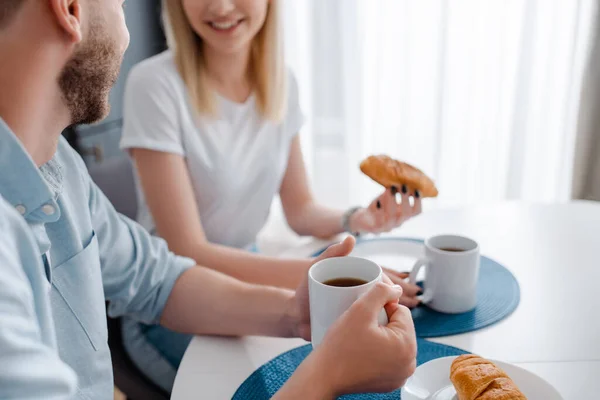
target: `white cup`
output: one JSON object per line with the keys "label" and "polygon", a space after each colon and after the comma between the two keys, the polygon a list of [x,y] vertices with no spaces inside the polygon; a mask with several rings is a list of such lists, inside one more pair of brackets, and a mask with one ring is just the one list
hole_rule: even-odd
{"label": "white cup", "polygon": [[[432,309],[444,313],[457,314],[473,310],[476,306],[477,300],[477,286],[480,264],[480,249],[478,243],[471,239],[455,235],[442,235],[430,238],[425,241],[425,258],[417,261],[412,270],[409,279],[410,283],[416,283],[418,274],[421,268],[426,268],[424,283],[424,292],[421,298],[422,302]],[[443,249],[454,249],[460,251],[449,251]]]}
{"label": "white cup", "polygon": [[[312,344],[314,349],[320,344],[330,326],[361,296],[367,292],[378,282],[382,280],[383,273],[381,267],[372,261],[356,257],[337,257],[319,261],[312,266],[309,271],[309,297]],[[324,282],[337,278],[353,278],[362,280],[367,282],[359,286],[343,287],[325,285]],[[384,308],[379,315],[378,320],[381,325],[386,325],[388,321]]]}

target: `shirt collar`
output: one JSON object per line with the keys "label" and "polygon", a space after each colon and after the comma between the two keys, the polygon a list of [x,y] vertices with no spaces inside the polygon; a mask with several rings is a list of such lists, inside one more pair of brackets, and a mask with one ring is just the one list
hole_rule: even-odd
{"label": "shirt collar", "polygon": [[18,139],[2,119],[0,117],[0,172],[0,194],[20,212],[27,221],[44,223],[55,222],[60,216],[60,211],[56,201],[62,189],[62,177],[61,168],[57,161],[53,159],[39,169]]}

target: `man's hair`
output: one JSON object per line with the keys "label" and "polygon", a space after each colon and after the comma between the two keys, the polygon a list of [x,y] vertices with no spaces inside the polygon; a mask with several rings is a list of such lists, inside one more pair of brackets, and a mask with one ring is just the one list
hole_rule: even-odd
{"label": "man's hair", "polygon": [[0,0],[0,28],[5,27],[14,15],[19,8],[26,0]]}

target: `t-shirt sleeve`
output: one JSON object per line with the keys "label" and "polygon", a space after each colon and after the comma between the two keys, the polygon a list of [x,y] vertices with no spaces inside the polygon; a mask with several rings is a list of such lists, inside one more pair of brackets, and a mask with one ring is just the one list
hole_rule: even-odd
{"label": "t-shirt sleeve", "polygon": [[127,81],[124,99],[124,120],[120,148],[125,149],[138,148],[184,155],[184,148],[181,137],[181,132],[179,120],[179,109],[181,101],[178,97],[175,86],[169,79],[167,71],[160,72],[141,64],[132,70]]}
{"label": "t-shirt sleeve", "polygon": [[290,138],[297,135],[304,124],[306,119],[301,107],[300,102],[298,83],[293,73],[289,70],[288,75],[288,98],[287,111],[285,120],[286,126],[286,131]]}

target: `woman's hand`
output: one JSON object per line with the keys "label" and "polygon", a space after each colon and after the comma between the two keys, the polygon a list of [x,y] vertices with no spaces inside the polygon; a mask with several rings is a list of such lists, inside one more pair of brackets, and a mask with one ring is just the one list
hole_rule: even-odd
{"label": "woman's hand", "polygon": [[399,300],[399,303],[409,308],[413,308],[419,305],[420,301],[418,297],[422,289],[417,285],[410,284],[406,280],[409,275],[408,273],[400,272],[387,268],[382,268],[384,273],[389,279],[391,284],[395,284],[401,286],[403,290],[403,293]]}
{"label": "woman's hand", "polygon": [[[379,233],[388,232],[400,226],[407,220],[421,213],[422,211],[422,205],[419,191],[417,190],[411,194],[405,184],[400,189],[393,187],[387,190],[370,204],[368,208],[358,210],[350,217],[349,226],[352,232],[361,233]],[[400,194],[400,202],[397,201],[397,194]],[[414,200],[411,206],[411,196]]]}

